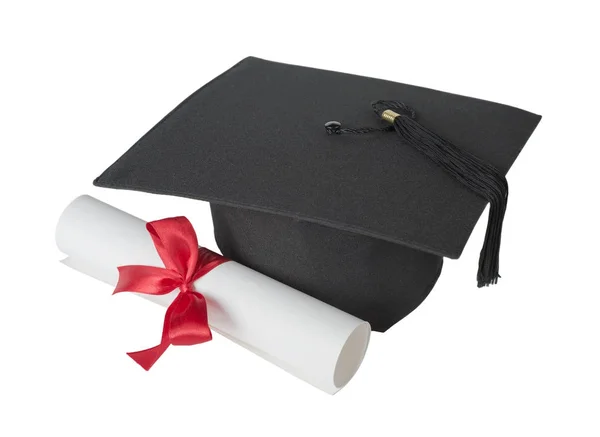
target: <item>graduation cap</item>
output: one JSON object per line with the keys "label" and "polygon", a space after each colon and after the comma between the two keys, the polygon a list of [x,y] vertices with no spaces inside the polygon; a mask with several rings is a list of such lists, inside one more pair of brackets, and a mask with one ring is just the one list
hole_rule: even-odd
{"label": "graduation cap", "polygon": [[97,186],[187,197],[210,202],[217,244],[225,256],[371,323],[374,330],[384,331],[419,306],[433,287],[441,271],[444,257],[458,258],[487,203],[491,205],[477,276],[477,286],[494,284],[498,279],[501,230],[508,194],[505,175],[542,117],[505,105],[399,83],[267,61],[251,57],[245,59],[195,92],[167,115],[96,180]]}

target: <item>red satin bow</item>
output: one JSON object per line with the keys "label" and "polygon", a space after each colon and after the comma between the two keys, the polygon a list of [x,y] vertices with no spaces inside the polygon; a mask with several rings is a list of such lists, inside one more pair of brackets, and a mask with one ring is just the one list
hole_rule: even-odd
{"label": "red satin bow", "polygon": [[211,340],[212,336],[208,323],[206,302],[204,296],[193,289],[193,282],[228,260],[221,256],[207,249],[198,247],[197,236],[190,222],[184,217],[174,217],[147,223],[146,227],[152,238],[157,251],[166,268],[136,265],[118,266],[119,278],[114,293],[128,291],[156,295],[168,294],[178,287],[180,292],[168,308],[165,317],[161,343],[153,348],[127,354],[146,370],[150,369],[170,345],[190,345],[202,343]]}

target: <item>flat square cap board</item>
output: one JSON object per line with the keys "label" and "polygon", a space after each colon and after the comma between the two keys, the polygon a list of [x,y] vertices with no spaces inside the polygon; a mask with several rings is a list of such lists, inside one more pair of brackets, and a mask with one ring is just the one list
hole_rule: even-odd
{"label": "flat square cap board", "polygon": [[193,198],[211,202],[217,242],[224,255],[368,321],[375,330],[385,330],[418,306],[434,285],[441,270],[442,257],[458,258],[487,202],[392,132],[375,132],[362,135],[327,135],[323,124],[332,119],[349,126],[384,126],[384,122],[374,116],[370,103],[379,99],[396,99],[418,111],[418,122],[506,174],[540,120],[538,115],[501,104],[388,81],[273,62],[248,57],[198,90],[175,108],[94,181],[98,186]]}

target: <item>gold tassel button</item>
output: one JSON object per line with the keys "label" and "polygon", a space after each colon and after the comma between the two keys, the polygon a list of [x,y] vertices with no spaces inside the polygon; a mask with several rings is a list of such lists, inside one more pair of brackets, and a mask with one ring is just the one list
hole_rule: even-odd
{"label": "gold tassel button", "polygon": [[401,115],[389,109],[382,112],[384,113],[381,114],[381,118],[386,121],[392,124],[394,123],[395,118],[400,116]]}

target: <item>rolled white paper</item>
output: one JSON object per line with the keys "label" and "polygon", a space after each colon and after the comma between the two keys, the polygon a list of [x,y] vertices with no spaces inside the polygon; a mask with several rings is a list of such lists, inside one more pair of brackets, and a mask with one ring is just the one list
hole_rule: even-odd
{"label": "rolled white paper", "polygon": [[[194,283],[195,289],[204,295],[207,302],[209,321],[211,328],[303,380],[332,395],[346,385],[359,368],[367,348],[371,331],[368,323],[233,261],[229,261],[215,268]],[[64,211],[57,226],[56,239],[59,249],[68,256],[64,263],[75,269],[114,286],[118,279],[117,267],[123,265],[143,265],[164,267],[146,227],[144,221],[89,196],[84,195],[74,200]],[[138,294],[166,307],[171,303],[179,291],[175,290],[169,294],[161,296]]]}

